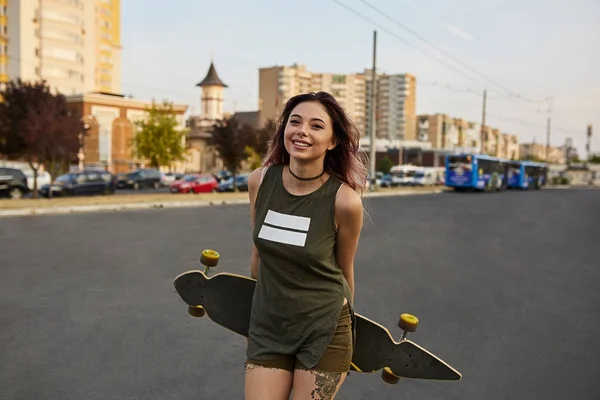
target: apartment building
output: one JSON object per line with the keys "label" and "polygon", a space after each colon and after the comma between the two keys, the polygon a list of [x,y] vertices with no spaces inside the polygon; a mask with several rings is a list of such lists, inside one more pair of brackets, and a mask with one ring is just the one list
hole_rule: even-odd
{"label": "apartment building", "polygon": [[[444,114],[434,114],[430,115],[421,115],[417,116],[418,126],[416,133],[420,141],[429,142],[434,149],[447,150],[454,150],[460,147],[468,147],[469,141],[473,143],[472,130],[468,132],[465,128],[466,123],[462,120],[453,118]],[[467,140],[467,134],[472,136]]]}
{"label": "apartment building", "polygon": [[276,66],[259,69],[259,125],[263,126],[266,121],[270,119],[276,120],[281,114],[287,101],[292,97],[301,93],[324,91],[331,93],[344,108],[349,115],[356,123],[362,135],[365,131],[365,96],[366,90],[364,74],[345,74],[315,73],[308,71],[305,65],[295,64],[291,66]]}
{"label": "apartment building", "polygon": [[[408,74],[396,74],[392,75],[380,74],[376,78],[377,82],[376,89],[376,137],[379,139],[385,139],[395,141],[413,141],[417,139],[416,93],[416,80],[415,76]],[[371,94],[372,75],[370,70],[365,70],[366,82],[366,110],[367,116],[370,115],[372,108]],[[370,134],[371,129],[370,125],[370,121],[367,117],[366,128],[366,134]]]}
{"label": "apartment building", "polygon": [[93,91],[120,93],[121,87],[120,0],[0,0],[0,82],[19,79],[30,81],[45,79],[51,88],[67,95]]}
{"label": "apartment building", "polygon": [[566,151],[561,147],[555,147],[551,146],[547,148],[547,146],[543,144],[539,143],[524,143],[519,145],[519,155],[521,159],[528,158],[533,158],[538,160],[547,162],[551,163],[564,164],[566,163]]}
{"label": "apartment building", "polygon": [[325,91],[332,94],[356,124],[361,134],[365,135],[366,119],[365,109],[366,103],[366,87],[365,76],[362,74],[324,74],[312,74],[311,83],[311,87],[312,91]]}
{"label": "apartment building", "polygon": [[520,156],[520,151],[518,137],[515,135],[510,134],[502,133],[500,137],[498,150],[497,151],[497,156],[501,158],[518,160]]}
{"label": "apartment building", "polygon": [[[518,159],[520,154],[518,136],[504,133],[496,128],[485,126],[482,134],[481,125],[477,123],[458,118],[454,118],[444,114],[434,114],[432,115],[419,115],[416,134],[419,141],[430,143],[434,149],[447,150],[475,153],[483,153],[507,159]],[[483,149],[481,143],[483,135]]]}
{"label": "apartment building", "polygon": [[94,0],[97,4],[97,20],[96,51],[97,57],[95,62],[96,66],[96,76],[94,81],[95,87],[98,91],[112,93],[121,93],[121,78],[122,74],[121,69],[121,27],[120,0]]}
{"label": "apartment building", "polygon": [[287,100],[297,94],[311,91],[311,86],[312,74],[308,71],[304,65],[295,64],[291,66],[276,66],[265,68],[259,68],[259,125],[263,126],[268,119],[277,120],[281,114]]}
{"label": "apartment building", "polygon": [[9,80],[8,73],[8,27],[7,22],[8,4],[8,0],[0,0],[0,89],[2,89]]}

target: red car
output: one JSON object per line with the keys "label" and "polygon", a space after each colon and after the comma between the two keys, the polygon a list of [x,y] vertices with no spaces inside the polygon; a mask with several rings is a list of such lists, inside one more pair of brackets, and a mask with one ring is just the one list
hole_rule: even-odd
{"label": "red car", "polygon": [[215,191],[218,186],[217,180],[211,174],[189,174],[183,176],[183,178],[174,182],[170,186],[170,193],[209,193]]}

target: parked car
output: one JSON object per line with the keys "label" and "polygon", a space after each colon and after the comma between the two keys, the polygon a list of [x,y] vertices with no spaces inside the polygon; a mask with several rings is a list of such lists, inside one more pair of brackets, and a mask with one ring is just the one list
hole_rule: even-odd
{"label": "parked car", "polygon": [[387,173],[389,174],[384,174],[381,179],[380,187],[384,188],[388,188],[392,186],[392,178],[391,174]]}
{"label": "parked car", "polygon": [[[37,179],[37,187],[39,188],[44,185],[46,184],[50,184],[52,181],[51,175],[46,171],[42,171],[44,172],[38,172]],[[29,169],[30,170],[27,170],[23,171],[27,178],[28,186],[31,192],[34,188],[34,175],[33,171]]]}
{"label": "parked car", "polygon": [[39,192],[44,197],[49,197],[50,191],[52,196],[69,196],[104,195],[113,194],[116,186],[115,182],[115,178],[111,173],[104,171],[85,171],[64,174],[58,177],[49,185],[47,184],[42,186]]}
{"label": "parked car", "polygon": [[8,197],[12,199],[19,199],[30,192],[26,175],[21,170],[12,168],[0,167],[0,197]]}
{"label": "parked car", "polygon": [[130,188],[137,190],[144,188],[153,188],[157,189],[161,187],[161,182],[162,176],[161,172],[155,169],[139,169],[117,179],[117,188],[121,189],[124,188]]}
{"label": "parked car", "polygon": [[[248,191],[248,182],[249,174],[241,174],[236,176],[236,187],[238,191]],[[218,185],[217,192],[233,192],[233,178],[231,177],[226,180],[222,182]]]}
{"label": "parked car", "polygon": [[214,176],[207,174],[187,174],[181,179],[172,183],[170,186],[170,193],[209,193],[217,190],[218,183]]}
{"label": "parked car", "polygon": [[232,175],[226,170],[221,170],[213,174],[213,175],[217,180],[220,183],[222,183],[227,180],[231,178]]}
{"label": "parked car", "polygon": [[178,173],[161,173],[161,185],[165,186],[166,187],[170,186],[172,183],[183,178],[184,174]]}

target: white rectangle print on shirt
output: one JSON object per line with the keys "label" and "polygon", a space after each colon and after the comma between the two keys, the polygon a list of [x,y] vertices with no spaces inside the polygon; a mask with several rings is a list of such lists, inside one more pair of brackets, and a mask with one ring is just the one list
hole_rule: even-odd
{"label": "white rectangle print on shirt", "polygon": [[280,213],[269,210],[263,224],[259,232],[258,237],[265,240],[286,244],[297,246],[304,247],[306,240],[308,232],[311,220],[310,218]]}

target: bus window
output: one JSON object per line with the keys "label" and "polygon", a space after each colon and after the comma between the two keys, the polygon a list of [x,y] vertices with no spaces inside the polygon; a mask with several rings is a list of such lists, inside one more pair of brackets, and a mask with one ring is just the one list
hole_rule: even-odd
{"label": "bus window", "polygon": [[490,174],[493,172],[492,168],[492,164],[490,160],[483,159],[479,159],[478,162],[478,167],[481,174]]}
{"label": "bus window", "polygon": [[471,172],[472,170],[472,161],[470,157],[466,156],[448,156],[448,167],[455,172],[459,170]]}

